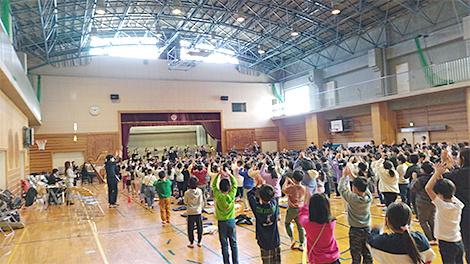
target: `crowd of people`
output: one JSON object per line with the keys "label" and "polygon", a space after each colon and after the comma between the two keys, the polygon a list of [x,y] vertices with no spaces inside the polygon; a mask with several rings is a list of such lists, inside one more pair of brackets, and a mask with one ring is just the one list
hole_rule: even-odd
{"label": "crowd of people", "polygon": [[[150,208],[154,207],[154,197],[158,195],[160,212],[163,226],[170,223],[170,196],[181,198],[187,207],[188,220],[189,247],[202,246],[202,224],[201,215],[209,200],[215,201],[215,217],[218,221],[219,236],[224,263],[238,263],[235,218],[235,201],[243,200],[243,211],[252,211],[256,221],[256,236],[264,263],[280,263],[280,242],[278,221],[282,219],[279,207],[279,198],[287,196],[287,210],[284,217],[286,231],[291,240],[291,248],[306,250],[310,263],[339,263],[339,248],[334,236],[335,219],[330,210],[330,197],[342,200],[349,227],[350,254],[354,263],[372,263],[374,258],[381,263],[428,263],[437,256],[430,245],[438,245],[443,263],[463,263],[464,256],[469,264],[470,212],[469,208],[470,182],[470,149],[467,142],[458,144],[438,143],[409,145],[405,139],[400,144],[376,145],[373,141],[362,147],[345,148],[341,146],[335,147],[328,141],[320,148],[313,144],[305,150],[262,153],[259,147],[248,148],[242,153],[233,150],[215,155],[207,151],[198,152],[180,157],[172,146],[161,158],[153,156],[142,159],[140,155],[132,155],[127,161],[115,160],[114,156],[108,155],[106,165],[110,207],[116,207],[117,182],[122,176],[126,175],[129,194],[137,196]],[[371,226],[371,205],[383,207],[385,222],[391,232],[387,234],[382,229]],[[410,230],[412,220],[419,222],[424,233]],[[299,237],[297,246],[292,227],[293,221],[297,226]],[[195,242],[193,232],[195,224],[199,232]]]}

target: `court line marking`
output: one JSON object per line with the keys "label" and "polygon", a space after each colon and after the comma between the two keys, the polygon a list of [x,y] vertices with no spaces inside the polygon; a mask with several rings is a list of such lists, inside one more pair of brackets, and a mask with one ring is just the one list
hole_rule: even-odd
{"label": "court line marking", "polygon": [[139,233],[151,246],[168,264],[172,264],[171,263],[156,247],[143,235],[140,231]]}
{"label": "court line marking", "polygon": [[22,234],[19,239],[18,242],[12,252],[12,253],[9,258],[7,262],[7,264],[10,264],[11,263],[16,252],[17,251],[20,244],[26,232],[28,227],[25,227]]}
{"label": "court line marking", "polygon": [[101,244],[94,226],[92,224],[91,220],[88,220],[88,222],[92,231],[93,235],[94,238],[96,242],[101,255],[103,260],[105,264],[109,264],[109,263],[107,259]]}
{"label": "court line marking", "polygon": [[[202,246],[206,249],[220,258],[223,259],[223,257],[207,247],[207,246],[203,244]],[[188,236],[185,232],[173,225],[172,226],[172,227],[182,233],[186,236]]]}

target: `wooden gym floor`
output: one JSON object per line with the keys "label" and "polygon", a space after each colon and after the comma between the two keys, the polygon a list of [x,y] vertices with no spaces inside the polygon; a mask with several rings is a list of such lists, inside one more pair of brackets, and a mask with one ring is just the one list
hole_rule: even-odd
{"label": "wooden gym floor", "polygon": [[[107,188],[106,184],[85,185],[85,187],[93,191],[100,201],[105,213],[105,217],[95,217],[90,220],[80,216],[74,209],[77,205],[59,207],[52,204],[47,211],[37,201],[28,211],[21,210],[22,221],[26,223],[26,227],[15,231],[15,234],[8,238],[0,237],[0,263],[155,263],[222,263],[220,244],[218,240],[218,234],[212,235],[203,235],[203,247],[191,249],[187,247],[188,241],[186,223],[186,219],[180,216],[183,211],[172,211],[171,226],[162,226],[157,202],[156,210],[150,210],[141,205],[140,201],[133,199],[129,204],[127,193],[120,182],[119,187],[118,203],[121,205],[116,209],[109,209],[107,202]],[[255,226],[237,226],[237,239],[240,263],[261,263],[260,251],[255,238]],[[331,199],[333,213],[337,218],[335,236],[339,244],[341,254],[340,259],[341,263],[351,263],[349,251],[348,230],[346,215],[341,213],[342,209],[341,200]],[[290,250],[289,242],[284,225],[285,209],[281,209],[282,221],[278,223],[281,236],[281,250],[282,263],[302,263],[302,253],[296,250]],[[373,205],[371,209],[373,225],[383,224],[382,209]],[[432,263],[441,263],[438,247],[434,245],[433,249],[438,256]],[[216,222],[214,215],[203,214],[209,219],[203,222]],[[413,222],[413,229],[420,230],[419,224]],[[237,209],[237,215],[243,213],[242,209]],[[298,236],[296,230],[293,235]],[[172,208],[177,206],[176,201]]]}

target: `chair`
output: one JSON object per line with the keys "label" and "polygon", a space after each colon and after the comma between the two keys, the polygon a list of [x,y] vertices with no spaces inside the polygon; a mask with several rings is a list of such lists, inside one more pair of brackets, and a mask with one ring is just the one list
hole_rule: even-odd
{"label": "chair", "polygon": [[[0,230],[5,237],[10,237],[8,236],[14,235],[15,232],[10,223],[11,222],[17,223],[17,222],[14,216],[15,216],[15,212],[17,215],[17,211],[16,210],[13,210],[9,211],[0,211]],[[3,227],[8,227],[8,228],[10,232],[8,235],[3,229],[5,228]]]}

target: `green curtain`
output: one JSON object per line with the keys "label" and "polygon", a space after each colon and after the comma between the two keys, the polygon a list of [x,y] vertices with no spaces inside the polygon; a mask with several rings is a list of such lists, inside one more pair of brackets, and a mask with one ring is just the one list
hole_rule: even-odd
{"label": "green curtain", "polygon": [[277,98],[278,98],[281,103],[283,102],[283,101],[279,94],[278,93],[274,83],[273,82],[272,87],[273,92]]}
{"label": "green curtain", "polygon": [[420,43],[419,36],[414,39],[417,47],[418,55],[420,62],[424,72],[425,78],[429,85],[433,87],[435,87],[455,83],[451,80],[447,80],[440,77],[436,74],[434,72],[432,67],[429,67],[429,65],[426,60],[423,54]]}

